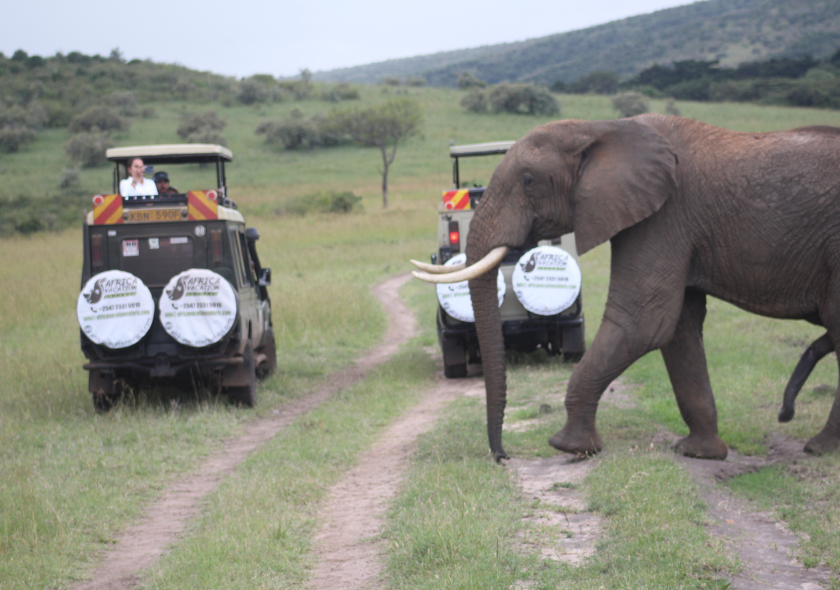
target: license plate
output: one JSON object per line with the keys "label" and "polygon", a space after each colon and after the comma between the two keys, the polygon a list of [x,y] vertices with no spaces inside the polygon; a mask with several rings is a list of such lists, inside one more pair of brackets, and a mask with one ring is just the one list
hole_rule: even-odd
{"label": "license plate", "polygon": [[126,223],[163,222],[172,221],[177,221],[186,220],[186,216],[182,217],[182,207],[175,208],[163,208],[127,210],[128,217],[125,220]]}

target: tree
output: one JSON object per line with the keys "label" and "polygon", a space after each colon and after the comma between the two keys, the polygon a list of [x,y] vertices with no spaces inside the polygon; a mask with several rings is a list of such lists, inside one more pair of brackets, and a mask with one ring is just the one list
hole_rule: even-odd
{"label": "tree", "polygon": [[389,100],[385,105],[331,114],[331,121],[336,128],[345,132],[359,145],[379,148],[383,160],[382,178],[382,189],[383,209],[388,207],[388,180],[389,168],[395,159],[397,148],[400,142],[418,134],[422,124],[422,111],[417,103],[409,99]]}

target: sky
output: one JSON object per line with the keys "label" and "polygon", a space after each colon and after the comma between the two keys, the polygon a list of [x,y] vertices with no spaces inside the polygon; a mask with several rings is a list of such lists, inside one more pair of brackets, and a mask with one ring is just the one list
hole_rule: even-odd
{"label": "sky", "polygon": [[150,59],[239,78],[261,73],[281,77],[294,76],[306,67],[314,72],[439,52],[529,39],[583,28],[688,3],[692,0],[490,0],[424,0],[414,3],[391,0],[279,0],[271,3],[264,0],[145,0],[138,2],[90,0],[2,0],[0,7],[0,51],[10,57],[17,49],[45,57],[73,51],[106,56],[117,46],[126,59]]}

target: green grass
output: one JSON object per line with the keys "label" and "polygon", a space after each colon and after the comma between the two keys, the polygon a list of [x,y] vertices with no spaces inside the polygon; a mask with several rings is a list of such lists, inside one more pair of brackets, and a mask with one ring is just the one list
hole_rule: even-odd
{"label": "green grass", "polygon": [[[370,292],[371,284],[408,268],[407,258],[425,259],[434,251],[439,191],[451,186],[448,144],[517,138],[544,119],[466,114],[457,105],[458,91],[427,88],[409,91],[425,108],[424,135],[401,146],[393,170],[389,210],[380,209],[378,153],[351,147],[290,154],[264,144],[252,131],[263,118],[281,118],[297,105],[308,115],[330,108],[324,102],[283,103],[255,108],[212,106],[230,122],[226,132],[236,159],[228,171],[231,190],[251,224],[260,228],[260,259],[273,270],[272,298],[278,346],[278,374],[260,387],[256,411],[237,410],[207,396],[151,390],[108,416],[95,415],[88,393],[74,310],[81,270],[81,233],[78,227],[59,232],[0,238],[0,472],[0,586],[12,588],[56,587],[85,576],[121,526],[132,521],[163,487],[196,466],[224,438],[235,434],[252,418],[270,413],[347,364],[380,339],[386,318]],[[633,409],[601,408],[597,424],[609,453],[583,487],[593,505],[608,515],[610,529],[597,559],[579,569],[543,565],[517,551],[514,541],[524,510],[506,471],[488,461],[482,402],[458,401],[440,427],[424,438],[405,492],[391,510],[389,572],[394,587],[502,587],[522,577],[550,587],[630,587],[642,582],[625,556],[640,550],[653,579],[683,587],[716,587],[722,570],[734,569],[701,534],[703,518],[687,480],[649,441],[661,429],[685,432],[659,353],[638,361],[625,375],[639,404]],[[432,366],[420,347],[435,347],[433,288],[412,283],[404,289],[425,331],[398,359],[318,412],[302,420],[248,460],[209,500],[207,511],[146,581],[147,586],[293,587],[305,578],[309,544],[323,490],[354,462],[385,424],[405,409],[431,376]],[[821,428],[832,399],[816,385],[837,383],[836,367],[828,358],[818,367],[799,399],[795,421],[783,426],[774,421],[784,384],[805,344],[822,332],[803,323],[766,320],[712,300],[704,333],[724,441],[745,453],[763,453],[768,436],[778,432],[803,441]],[[563,425],[562,396],[571,368],[535,354],[509,357],[510,422],[533,423],[533,429],[504,434],[507,451],[522,458],[554,455],[544,441]],[[750,496],[769,503],[815,543],[811,556],[835,564],[839,546],[834,520],[805,519],[810,505],[831,506],[836,480],[831,459],[805,459],[802,472],[779,471],[780,486],[754,485]],[[17,154],[0,154],[0,196],[57,194],[57,172],[70,165],[63,153],[64,130],[46,130]],[[766,130],[813,124],[840,124],[840,113],[806,109],[679,103],[683,114],[739,130]],[[347,191],[363,196],[364,211],[347,215],[276,216],[279,201],[323,191]],[[608,285],[609,249],[603,245],[582,258],[587,336],[590,343],[600,322]],[[173,142],[180,112],[209,108],[155,103],[156,119],[135,121],[118,145]],[[667,534],[645,548],[629,544],[632,509],[649,488],[646,528],[664,522],[687,539],[688,549],[675,548]],[[605,118],[614,116],[606,97],[561,96],[564,117]],[[82,171],[86,192],[110,190],[110,167]],[[488,180],[494,163],[462,168],[463,179]],[[383,101],[391,96],[374,87],[363,89],[363,102]],[[639,492],[616,497],[638,470],[651,475],[633,480]],[[675,567],[686,567],[689,578],[673,579]],[[601,554],[616,566],[602,573]],[[368,429],[349,428],[367,419]],[[542,403],[556,411],[539,414]]]}

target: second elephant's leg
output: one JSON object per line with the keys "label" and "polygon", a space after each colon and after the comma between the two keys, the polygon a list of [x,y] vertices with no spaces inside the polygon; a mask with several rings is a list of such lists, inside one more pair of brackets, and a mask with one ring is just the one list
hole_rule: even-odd
{"label": "second elephant's leg", "polygon": [[706,298],[704,294],[689,289],[685,295],[681,315],[673,337],[661,350],[681,414],[689,429],[689,435],[676,443],[675,449],[682,454],[693,457],[713,459],[726,459],[728,449],[718,435],[716,407],[709,379],[703,342],[702,329],[706,311]]}

